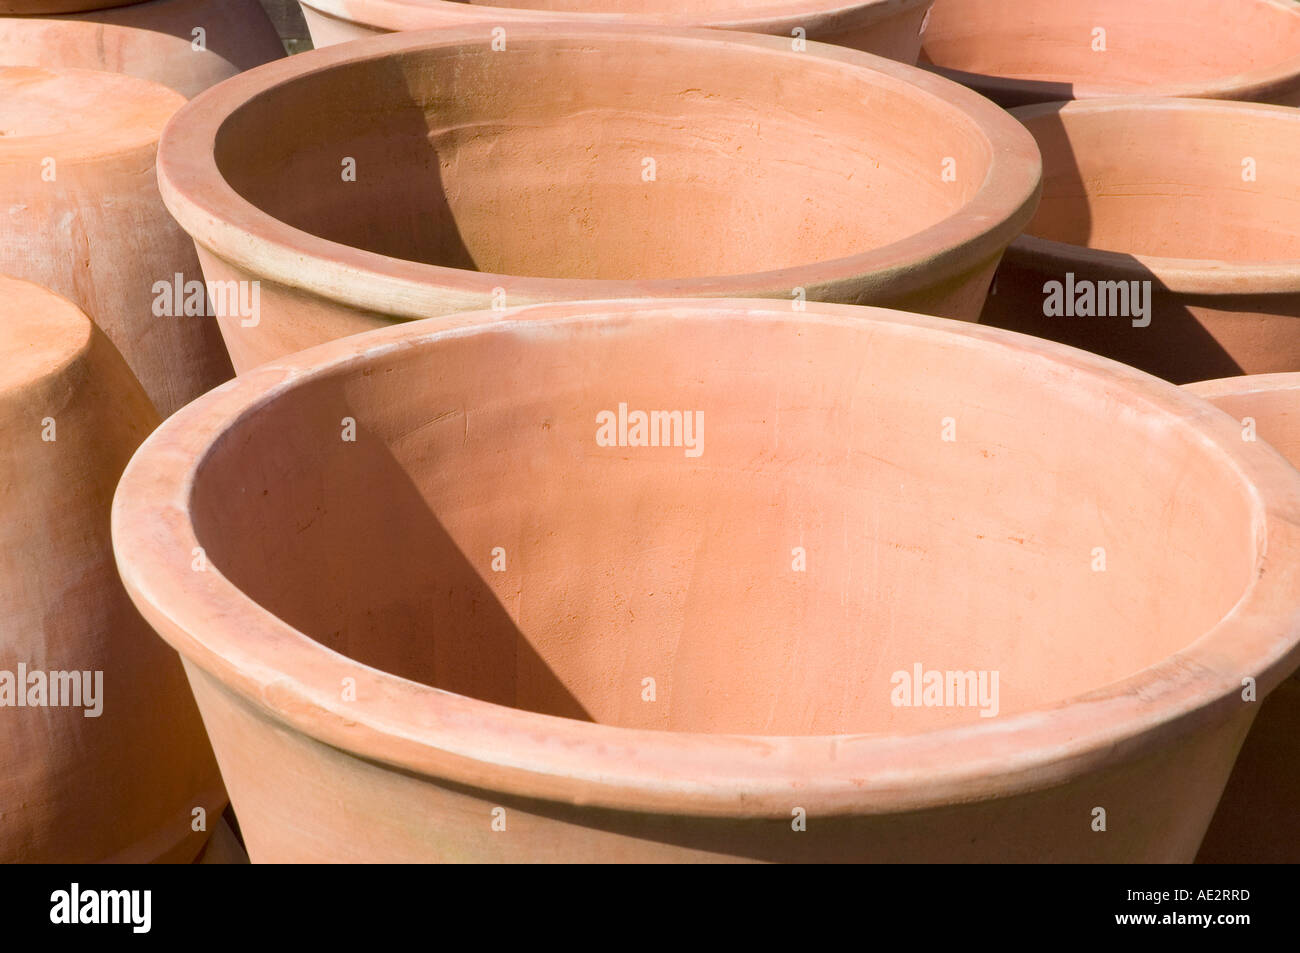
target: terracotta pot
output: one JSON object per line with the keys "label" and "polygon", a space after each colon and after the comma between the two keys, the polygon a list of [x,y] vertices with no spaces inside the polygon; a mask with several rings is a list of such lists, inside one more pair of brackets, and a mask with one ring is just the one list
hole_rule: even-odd
{"label": "terracotta pot", "polygon": [[[975,325],[872,309],[810,303],[802,315],[775,301],[673,301],[536,305],[450,331],[434,319],[334,342],[251,371],[182,410],[150,438],[123,475],[113,511],[118,565],[138,607],[183,657],[253,861],[607,860],[1192,860],[1256,709],[1238,697],[1243,675],[1268,692],[1300,665],[1300,474],[1264,443],[1244,444],[1232,419],[1165,382],[1080,351]],[[644,446],[646,412],[681,412],[656,419],[657,446]],[[203,547],[211,570],[188,571],[194,548]],[[964,674],[930,696],[932,674]]]}
{"label": "terracotta pot", "polygon": [[492,53],[479,27],[386,36],[296,56],[231,80],[180,112],[162,139],[159,179],[169,209],[194,238],[209,281],[260,283],[261,316],[220,321],[237,372],[324,341],[402,320],[544,301],[600,298],[744,295],[879,303],[974,320],[1002,251],[1033,214],[1041,169],[1032,138],[993,104],[925,72],[855,51],[815,44],[796,56],[781,38],[705,31],[522,24],[511,29],[507,56]]}
{"label": "terracotta pot", "polygon": [[1291,0],[1075,0],[936,0],[923,40],[922,63],[1007,107],[1071,99],[1140,95],[1224,99],[1300,105],[1300,5]]}
{"label": "terracotta pot", "polygon": [[72,299],[91,316],[124,356],[163,417],[233,375],[213,318],[184,314],[187,301],[194,311],[208,311],[201,274],[192,244],[170,216],[159,197],[153,170],[160,130],[184,100],[180,95],[159,85],[121,75],[87,71],[0,67],[0,207],[9,213],[0,218],[0,271],[45,285]]}
{"label": "terracotta pot", "polygon": [[847,3],[822,0],[580,0],[498,0],[494,3],[453,0],[303,0],[301,4],[316,48],[396,31],[444,28],[476,24],[481,28],[499,27],[509,33],[515,25],[542,24],[552,28],[561,23],[602,24],[644,24],[670,28],[708,27],[781,36],[793,40],[825,42],[873,53],[910,64],[917,61],[927,16],[934,0],[855,0]]}
{"label": "terracotta pot", "polygon": [[116,9],[73,15],[0,19],[0,64],[54,68],[81,68],[123,73],[163,84],[189,98],[241,71],[284,56],[284,51],[274,27],[256,0],[155,0]]}
{"label": "terracotta pot", "polygon": [[226,801],[206,737],[175,654],[155,637],[124,593],[112,557],[109,516],[114,487],[129,457],[159,419],[114,347],[72,303],[34,285],[0,275],[0,475],[0,707],[0,863],[188,861],[198,853],[209,835],[195,829],[195,808],[206,811],[203,827],[217,823]]}
{"label": "terracotta pot", "polygon": [[1229,375],[1300,369],[1300,199],[1294,181],[1295,158],[1300,152],[1300,112],[1285,107],[1190,100],[1156,100],[1144,98],[1053,104],[1013,110],[1039,142],[1044,162],[1043,201],[1025,234],[1008,248],[981,321],[1086,348],[1179,383]]}
{"label": "terracotta pot", "polygon": [[[1260,705],[1260,711],[1242,749],[1197,860],[1212,863],[1300,863],[1300,675],[1295,675],[1278,686]],[[1187,385],[1189,391],[1215,404],[1241,422],[1242,438],[1266,441],[1284,454],[1293,464],[1300,464],[1300,373],[1231,378]]]}

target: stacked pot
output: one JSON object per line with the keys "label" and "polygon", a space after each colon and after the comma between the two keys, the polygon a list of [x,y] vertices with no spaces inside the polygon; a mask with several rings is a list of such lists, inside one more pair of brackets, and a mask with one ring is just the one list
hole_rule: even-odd
{"label": "stacked pot", "polygon": [[[1149,40],[1173,9],[1092,0],[1067,13],[1042,0],[863,0],[857,3],[616,0],[471,4],[420,0],[302,0],[317,50],[231,76],[184,106],[138,78],[9,71],[29,107],[15,161],[26,169],[72,133],[50,103],[136,98],[139,131],[66,154],[77,188],[12,199],[76,231],[123,207],[167,211],[103,229],[93,247],[186,246],[202,267],[201,318],[183,325],[192,267],[150,251],[154,302],[116,314],[87,290],[138,278],[89,274],[64,289],[106,333],[74,325],[67,301],[23,310],[61,316],[68,353],[119,353],[165,417],[123,471],[119,456],[83,464],[116,489],[111,530],[124,592],[180,660],[253,861],[783,860],[1162,861],[1276,859],[1260,825],[1298,816],[1292,758],[1300,648],[1300,480],[1285,427],[1295,385],[1286,374],[1180,387],[1209,377],[1299,371],[1300,199],[1282,173],[1295,148],[1300,6],[1275,0],[1238,0],[1231,43],[1182,63]],[[19,421],[92,378],[17,322]],[[29,227],[8,271],[44,262],[46,286],[84,251],[40,244]],[[122,635],[86,641],[127,672],[145,652]],[[158,177],[128,196],[119,156],[149,169],[156,145]],[[22,21],[57,23],[66,11],[4,10]],[[215,352],[240,376],[204,370]],[[117,441],[129,453],[152,421]]]}

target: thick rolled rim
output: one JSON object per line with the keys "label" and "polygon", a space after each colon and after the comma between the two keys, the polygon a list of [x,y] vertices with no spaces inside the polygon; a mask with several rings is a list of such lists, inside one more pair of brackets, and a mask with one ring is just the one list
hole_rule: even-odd
{"label": "thick rolled rim", "polygon": [[510,32],[512,44],[522,39],[570,39],[577,43],[642,36],[653,42],[702,47],[697,55],[707,60],[708,48],[750,46],[758,54],[805,65],[809,56],[837,69],[866,73],[971,124],[983,137],[990,156],[989,170],[971,201],[951,215],[917,233],[868,252],[809,265],[741,275],[636,281],[522,277],[464,270],[388,257],[320,238],[287,225],[249,203],[229,186],[216,165],[215,148],[217,133],[230,115],[272,89],[333,68],[428,50],[489,42],[485,25],[385,35],[301,54],[246,71],[201,94],[181,109],[164,130],[158,156],[159,185],[166,206],[198,245],[233,265],[268,280],[360,310],[409,320],[447,311],[447,297],[458,296],[468,311],[487,306],[496,288],[506,288],[515,303],[645,297],[740,297],[789,296],[799,287],[815,298],[815,289],[833,285],[850,285],[856,302],[883,289],[896,297],[973,270],[1000,254],[1030,219],[1038,203],[1042,165],[1034,138],[1005,111],[972,92],[919,69],[868,54],[814,42],[798,53],[785,38],[710,30],[634,27],[521,24]]}
{"label": "thick rolled rim", "polygon": [[[993,328],[876,308],[810,303],[798,319],[862,330],[864,321],[895,333],[959,343],[973,354],[1001,352],[1093,380],[1109,399],[1128,404],[1128,416],[1190,430],[1206,452],[1240,477],[1250,504],[1257,556],[1254,576],[1238,602],[1215,626],[1160,663],[1084,694],[997,719],[910,735],[738,736],[626,729],[527,712],[450,693],[364,666],[319,644],[254,603],[212,566],[200,573],[190,566],[199,543],[190,515],[190,499],[202,461],[232,428],[295,387],[403,349],[432,346],[457,336],[510,333],[570,323],[708,314],[708,320],[790,321],[789,308],[770,301],[680,301],[566,302],[483,313],[479,325],[448,329],[436,320],[396,325],[334,341],[252,370],[178,411],[143,444],[125,471],[113,505],[113,536],[118,565],[129,593],[151,624],[186,660],[273,721],[352,755],[424,777],[557,802],[628,810],[719,817],[789,817],[793,805],[824,815],[896,813],[1041,789],[1157,751],[1195,731],[1214,729],[1241,712],[1243,671],[1256,678],[1262,699],[1300,660],[1300,475],[1268,444],[1243,442],[1233,418],[1178,387],[1117,363],[1065,346]],[[355,678],[356,702],[340,699],[344,677]]]}

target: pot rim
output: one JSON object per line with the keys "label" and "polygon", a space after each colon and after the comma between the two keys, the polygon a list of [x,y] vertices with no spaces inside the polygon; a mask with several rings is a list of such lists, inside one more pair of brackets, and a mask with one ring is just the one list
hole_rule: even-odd
{"label": "pot rim", "polygon": [[[698,816],[788,818],[794,805],[821,816],[916,810],[1040,789],[1159,750],[1196,729],[1217,727],[1241,712],[1241,676],[1254,676],[1262,699],[1300,660],[1300,474],[1264,442],[1243,445],[1235,419],[1182,389],[1116,362],[1048,341],[968,323],[881,309],[810,302],[796,320],[860,329],[865,321],[919,338],[955,340],[973,352],[1006,352],[1086,378],[1129,412],[1167,427],[1185,427],[1240,481],[1252,512],[1257,567],[1238,602],[1210,629],[1153,666],[1086,693],[987,721],[905,735],[741,736],[621,728],[532,713],[440,690],[365,666],[315,642],[245,596],[214,567],[191,571],[198,540],[188,512],[196,474],[209,452],[237,425],[294,387],[389,353],[467,335],[526,332],[545,326],[691,314],[706,320],[792,321],[791,313],[778,302],[759,300],[558,302],[482,313],[480,325],[448,328],[436,319],[388,327],[332,341],[254,369],[179,410],[142,444],[122,477],[113,505],[113,535],[119,570],[133,600],[153,627],[194,667],[280,725],[359,758],[423,776],[519,796],[605,808]],[[341,700],[342,678],[355,678],[356,701]]]}
{"label": "pot rim", "polygon": [[[1144,86],[1123,85],[1117,86],[1067,80],[1024,80],[1001,75],[965,71],[936,64],[927,64],[926,68],[992,98],[1035,96],[1043,86],[1071,85],[1075,101],[1082,101],[1137,96],[1165,98],[1192,98],[1214,100],[1261,101],[1300,84],[1300,52],[1271,65],[1205,80]],[[1300,10],[1292,0],[1253,0],[1258,5],[1270,7],[1287,14],[1300,17]]]}
{"label": "pot rim", "polygon": [[[1287,294],[1300,293],[1300,258],[1235,261],[1132,254],[1099,249],[1042,238],[1026,232],[1012,241],[1007,250],[1006,259],[1043,271],[1067,271],[1082,267],[1095,272],[1107,272],[1128,280],[1153,279],[1167,291],[1184,294],[1215,295]],[[1300,109],[1279,105],[1205,99],[1168,99],[1145,95],[1036,104],[1011,109],[1009,114],[1023,122],[1053,113],[1101,113],[1114,111],[1175,110],[1194,112],[1218,111],[1238,114],[1254,113],[1272,121],[1296,123],[1300,137]]]}
{"label": "pot rim", "polygon": [[1270,374],[1244,375],[1206,380],[1183,385],[1184,389],[1208,401],[1212,402],[1219,398],[1264,393],[1276,393],[1300,389],[1300,372],[1279,372]]}
{"label": "pot rim", "polygon": [[[869,54],[811,42],[804,53],[792,51],[786,38],[704,29],[666,29],[650,27],[529,24],[513,28],[512,39],[622,39],[640,37],[681,46],[751,46],[763,55],[789,57],[803,63],[810,56],[835,69],[873,74],[905,95],[932,102],[936,111],[967,122],[983,139],[991,161],[984,181],[969,202],[935,224],[899,240],[855,255],[776,270],[736,275],[636,280],[508,276],[398,259],[341,244],[292,227],[249,203],[226,182],[215,162],[215,140],[220,126],[237,110],[266,91],[317,72],[432,49],[484,42],[483,26],[389,34],[300,54],[246,71],[201,94],[180,109],[163,132],[158,155],[159,188],[167,208],[198,245],[227,262],[259,277],[357,310],[407,320],[458,310],[483,309],[497,288],[505,287],[514,303],[585,299],[788,296],[801,287],[813,298],[818,287],[846,284],[858,300],[882,288],[893,297],[931,286],[937,276],[962,275],[1001,253],[1034,214],[1041,186],[1041,160],[1033,136],[1003,110],[974,93],[924,71]],[[449,309],[448,296],[459,298]]]}

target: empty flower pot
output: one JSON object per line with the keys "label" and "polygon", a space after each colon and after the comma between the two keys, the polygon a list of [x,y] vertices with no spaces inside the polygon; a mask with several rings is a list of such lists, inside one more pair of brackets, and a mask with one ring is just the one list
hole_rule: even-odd
{"label": "empty flower pot", "polygon": [[163,84],[189,98],[239,72],[285,55],[274,27],[257,0],[154,0],[111,9],[52,16],[0,18],[0,64],[55,68],[81,68],[123,73]]}
{"label": "empty flower pot", "polygon": [[[1244,443],[1233,420],[1175,386],[1085,352],[976,325],[876,309],[754,300],[584,302],[526,307],[451,330],[435,319],[333,342],[245,373],[167,420],[130,463],[114,503],[114,539],[122,576],[138,607],[183,657],[253,861],[575,860],[1188,861],[1193,858],[1257,707],[1239,697],[1244,677],[1266,694],[1300,665],[1300,474],[1265,443]],[[195,550],[206,553],[207,572],[190,570]]]}
{"label": "empty flower pot", "polygon": [[1198,100],[1157,100],[1140,98],[1039,105],[1012,111],[1038,140],[1044,163],[1043,201],[1024,235],[1014,241],[1004,256],[981,321],[1082,347],[1180,383],[1232,375],[1289,371],[1300,367],[1300,196],[1295,183],[1295,157],[1300,154],[1300,111],[1286,107]]}
{"label": "empty flower pot", "polygon": [[88,313],[119,349],[163,417],[234,374],[208,303],[192,242],[169,215],[158,193],[154,165],[161,128],[184,101],[180,94],[153,83],[123,75],[75,69],[50,70],[0,66],[0,207],[8,211],[0,220],[0,271],[44,285],[70,298]]}
{"label": "empty flower pot", "polygon": [[155,411],[114,347],[71,302],[29,283],[0,275],[0,501],[0,862],[81,863],[96,862],[189,861],[199,853],[226,802],[215,763],[177,656],[159,641],[128,599],[117,574],[110,539],[110,507],[117,480],[134,450],[159,421]]}
{"label": "empty flower pot", "polygon": [[[1265,700],[1259,696],[1260,710],[1238,758],[1231,777],[1197,859],[1209,863],[1300,863],[1300,674],[1283,682]],[[1265,440],[1295,464],[1300,464],[1300,374],[1291,373],[1222,379],[1188,385],[1187,390],[1225,410],[1240,422],[1243,441]]]}
{"label": "empty flower pot", "polygon": [[555,300],[736,295],[781,297],[796,310],[808,299],[877,303],[975,320],[1000,253],[1029,219],[1037,199],[1041,164],[1031,137],[1003,111],[953,83],[869,54],[818,44],[795,54],[784,39],[720,31],[519,24],[502,52],[481,27],[389,35],[296,56],[235,78],[180,112],[163,137],[158,168],[165,202],[197,245],[207,279],[235,289],[258,284],[260,314],[218,318],[236,370],[390,322]]}
{"label": "empty flower pot", "polygon": [[1290,0],[1093,0],[936,0],[923,38],[922,63],[1008,107],[1060,100],[1139,95],[1226,99],[1300,105],[1300,4]]}
{"label": "empty flower pot", "polygon": [[395,31],[441,28],[478,24],[485,30],[499,29],[503,43],[516,24],[604,23],[653,25],[664,27],[710,27],[786,37],[792,49],[802,49],[807,40],[826,42],[870,52],[910,64],[916,63],[928,12],[934,0],[855,0],[847,3],[822,0],[536,0],[490,0],[486,2],[451,0],[303,0],[301,4],[315,46],[321,47]]}

